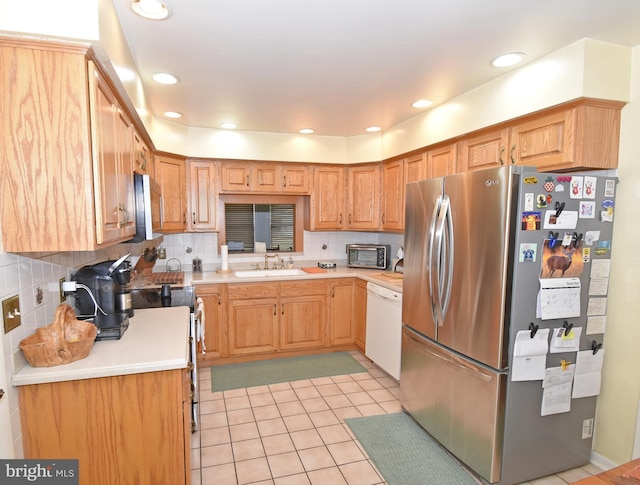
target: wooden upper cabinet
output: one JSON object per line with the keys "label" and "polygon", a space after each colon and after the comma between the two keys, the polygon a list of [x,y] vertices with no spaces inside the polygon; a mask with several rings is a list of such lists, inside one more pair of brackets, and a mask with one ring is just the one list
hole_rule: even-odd
{"label": "wooden upper cabinet", "polygon": [[156,156],[155,163],[156,179],[161,188],[162,194],[162,224],[163,232],[184,232],[187,228],[187,209],[186,192],[187,190],[185,160],[175,157],[164,156]]}
{"label": "wooden upper cabinet", "polygon": [[606,169],[617,167],[620,124],[620,111],[624,103],[593,100],[588,99],[559,111],[532,116],[515,124],[510,130],[510,163],[532,166],[545,170],[570,170],[601,168]]}
{"label": "wooden upper cabinet", "polygon": [[252,192],[269,193],[276,193],[280,191],[281,185],[279,165],[267,163],[257,163],[251,165],[250,176],[250,186]]}
{"label": "wooden upper cabinet", "polygon": [[424,153],[412,156],[404,159],[405,167],[404,171],[405,173],[405,184],[414,182],[428,178],[427,177],[427,154],[425,151]]}
{"label": "wooden upper cabinet", "polygon": [[231,162],[221,162],[221,190],[227,192],[250,192],[250,177],[251,169],[250,164]]}
{"label": "wooden upper cabinet", "polygon": [[4,252],[85,251],[130,239],[134,232],[133,198],[129,195],[133,185],[133,175],[125,181],[128,170],[127,158],[130,152],[128,142],[118,139],[124,134],[129,137],[130,121],[118,111],[118,103],[109,84],[93,65],[85,48],[55,44],[51,46],[36,45],[20,40],[2,40],[0,44],[0,61],[7,76],[0,85],[0,95],[12,108],[3,110],[0,123],[5,156],[0,167],[0,178],[2,182],[2,240]]}
{"label": "wooden upper cabinet", "polygon": [[391,231],[396,230],[403,230],[404,226],[404,209],[405,203],[404,196],[405,192],[404,188],[405,184],[405,161],[402,159],[384,163],[383,170],[382,193],[382,213],[381,215],[382,229]]}
{"label": "wooden upper cabinet", "polygon": [[313,188],[310,198],[310,220],[309,224],[311,230],[339,230],[343,228],[345,217],[345,167],[341,166],[328,165],[313,167]]}
{"label": "wooden upper cabinet", "polygon": [[624,103],[589,99],[581,99],[487,129],[479,131],[466,137],[459,142],[460,157],[459,171],[467,171],[506,165],[523,165],[536,167],[542,171],[593,169],[607,169],[617,167],[620,123],[620,111]]}
{"label": "wooden upper cabinet", "polygon": [[348,178],[347,220],[345,228],[349,230],[378,230],[380,227],[380,217],[379,219],[381,191],[380,189],[381,169],[380,163],[351,167],[347,168]]}
{"label": "wooden upper cabinet", "polygon": [[450,175],[456,173],[457,148],[455,143],[432,149],[427,152],[427,163],[428,177],[431,178]]}
{"label": "wooden upper cabinet", "polygon": [[216,164],[211,161],[205,161],[187,160],[188,170],[188,185],[187,189],[188,197],[188,230],[196,232],[201,231],[215,231],[218,227],[218,222],[217,205],[218,199],[216,187],[217,180],[216,173]]}
{"label": "wooden upper cabinet", "polygon": [[462,172],[504,166],[510,163],[509,158],[509,131],[506,127],[485,132],[464,138],[459,144],[458,151],[458,171]]}
{"label": "wooden upper cabinet", "polygon": [[221,191],[226,193],[293,194],[305,195],[310,193],[310,168],[300,163],[279,163],[254,161],[250,162],[225,160],[221,162]]}
{"label": "wooden upper cabinet", "polygon": [[290,164],[284,164],[281,166],[282,190],[283,193],[301,194],[309,194],[310,190],[310,170],[306,165],[292,163]]}
{"label": "wooden upper cabinet", "polygon": [[155,174],[153,168],[153,157],[149,148],[140,135],[135,129],[133,132],[134,156],[134,169],[136,173],[147,174],[154,178]]}

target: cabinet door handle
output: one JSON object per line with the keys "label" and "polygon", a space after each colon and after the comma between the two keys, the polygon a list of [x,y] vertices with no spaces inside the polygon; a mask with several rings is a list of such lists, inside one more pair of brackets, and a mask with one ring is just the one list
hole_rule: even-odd
{"label": "cabinet door handle", "polygon": [[273,309],[273,314],[274,316],[277,315],[277,306],[274,302],[273,306],[274,310]]}
{"label": "cabinet door handle", "polygon": [[128,221],[128,212],[124,204],[119,204],[118,207],[118,227],[123,229],[126,225]]}
{"label": "cabinet door handle", "polygon": [[246,186],[249,187],[250,183],[249,175],[247,175],[246,177],[247,183],[246,181]]}
{"label": "cabinet door handle", "polygon": [[349,214],[348,223],[351,224],[352,222],[352,217],[351,213]]}
{"label": "cabinet door handle", "polygon": [[385,224],[385,214],[382,214],[382,224]]}
{"label": "cabinet door handle", "polygon": [[513,164],[517,163],[516,162],[514,155],[514,153],[516,149],[516,145],[514,144],[511,149],[510,156],[512,165]]}
{"label": "cabinet door handle", "polygon": [[504,166],[504,160],[502,157],[506,149],[506,147],[504,146],[502,146],[501,149],[499,156],[499,161],[501,166]]}
{"label": "cabinet door handle", "polygon": [[192,214],[192,224],[195,225],[196,223],[196,215],[194,211]]}
{"label": "cabinet door handle", "polygon": [[284,309],[285,311],[284,303],[282,303],[281,306],[281,314],[284,315],[285,313]]}
{"label": "cabinet door handle", "polygon": [[339,224],[342,225],[342,213],[340,213],[339,216]]}
{"label": "cabinet door handle", "polygon": [[286,176],[283,176],[283,187],[284,187],[288,186],[286,184]]}
{"label": "cabinet door handle", "polygon": [[183,224],[186,225],[187,221],[186,211],[185,213],[184,211],[183,216]]}

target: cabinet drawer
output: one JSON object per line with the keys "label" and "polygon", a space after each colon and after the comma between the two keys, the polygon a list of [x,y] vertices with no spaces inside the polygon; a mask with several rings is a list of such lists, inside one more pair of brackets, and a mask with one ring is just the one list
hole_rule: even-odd
{"label": "cabinet drawer", "polygon": [[327,281],[310,281],[305,282],[301,281],[292,281],[290,282],[284,282],[280,284],[280,293],[282,297],[312,295],[323,295],[327,293]]}
{"label": "cabinet drawer", "polygon": [[228,295],[228,299],[233,300],[233,299],[264,298],[271,297],[276,298],[278,293],[278,284],[274,283],[270,284],[266,283],[256,283],[254,284],[230,284],[227,289]]}

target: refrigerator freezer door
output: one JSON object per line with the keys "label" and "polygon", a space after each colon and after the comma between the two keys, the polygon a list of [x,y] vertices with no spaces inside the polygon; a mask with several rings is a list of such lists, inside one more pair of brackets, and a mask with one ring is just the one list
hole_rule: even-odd
{"label": "refrigerator freezer door", "polygon": [[402,338],[402,376],[400,382],[403,407],[438,441],[469,467],[486,480],[493,483],[499,481],[503,444],[502,425],[504,418],[504,401],[507,376],[486,367],[480,366],[433,343],[404,326]]}
{"label": "refrigerator freezer door", "polygon": [[513,236],[512,224],[516,224],[517,192],[516,177],[510,167],[453,175],[444,179],[444,194],[449,197],[453,229],[453,234],[446,238],[453,246],[447,253],[455,253],[450,299],[443,323],[438,329],[437,341],[445,346],[495,369],[507,368],[507,345],[505,331],[505,317],[509,315],[507,303],[510,297],[508,286],[512,257],[510,240]]}
{"label": "refrigerator freezer door", "polygon": [[424,335],[436,339],[436,329],[434,295],[429,279],[429,254],[434,238],[434,231],[439,200],[442,198],[442,178],[435,178],[412,183],[406,186],[406,217],[404,247],[404,259],[412,263],[404,265],[402,321]]}

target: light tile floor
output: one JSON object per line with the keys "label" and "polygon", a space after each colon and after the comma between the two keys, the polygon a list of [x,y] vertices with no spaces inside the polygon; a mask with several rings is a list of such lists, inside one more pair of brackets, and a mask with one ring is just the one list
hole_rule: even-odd
{"label": "light tile floor", "polygon": [[[364,450],[344,422],[344,418],[401,412],[398,383],[357,351],[351,354],[366,368],[368,372],[305,380],[212,393],[209,368],[202,368],[200,374],[200,430],[192,435],[192,485],[340,485],[373,485],[386,483]],[[590,465],[528,482],[534,485],[564,485],[600,472],[595,466]]]}

